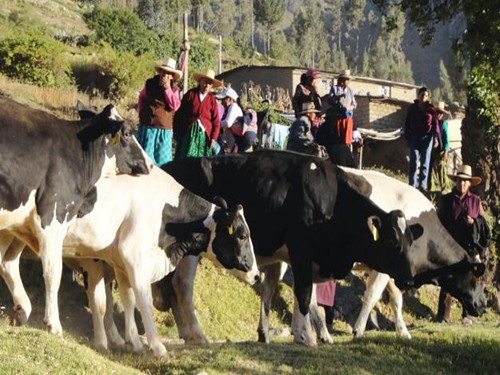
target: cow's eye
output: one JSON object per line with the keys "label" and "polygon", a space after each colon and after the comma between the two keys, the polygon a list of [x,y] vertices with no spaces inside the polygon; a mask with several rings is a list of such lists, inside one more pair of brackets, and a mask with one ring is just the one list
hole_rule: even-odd
{"label": "cow's eye", "polygon": [[129,130],[125,130],[123,133],[123,136],[125,139],[126,140],[130,139],[131,135],[131,132]]}
{"label": "cow's eye", "polygon": [[243,241],[247,239],[249,237],[245,234],[238,234],[238,239]]}

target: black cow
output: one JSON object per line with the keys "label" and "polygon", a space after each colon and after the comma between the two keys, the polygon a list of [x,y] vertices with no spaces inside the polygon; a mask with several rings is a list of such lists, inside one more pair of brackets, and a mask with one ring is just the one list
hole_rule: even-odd
{"label": "black cow", "polygon": [[408,253],[412,240],[422,234],[421,225],[408,226],[401,211],[384,212],[367,197],[372,187],[364,180],[349,174],[332,164],[313,157],[303,156],[295,153],[264,150],[252,154],[236,155],[199,159],[188,158],[172,162],[161,167],[182,184],[199,196],[210,197],[215,191],[233,204],[240,201],[245,207],[245,213],[252,235],[255,251],[259,265],[282,261],[290,263],[294,272],[294,289],[300,311],[295,341],[315,345],[308,317],[308,310],[311,297],[312,283],[332,278],[341,279],[349,273],[355,261],[363,262],[394,277],[399,286],[407,287],[412,278]]}
{"label": "black cow", "polygon": [[4,97],[0,97],[0,150],[1,155],[0,170],[0,230],[7,230],[35,248],[39,249],[43,267],[46,292],[45,322],[51,333],[62,334],[62,329],[59,318],[57,297],[62,267],[62,244],[70,223],[78,216],[83,216],[91,210],[96,198],[95,184],[102,177],[118,173],[137,174],[149,174],[148,160],[135,139],[130,126],[126,125],[113,106],[109,105],[96,117],[82,121],[67,121],[59,119],[43,111],[33,109]]}

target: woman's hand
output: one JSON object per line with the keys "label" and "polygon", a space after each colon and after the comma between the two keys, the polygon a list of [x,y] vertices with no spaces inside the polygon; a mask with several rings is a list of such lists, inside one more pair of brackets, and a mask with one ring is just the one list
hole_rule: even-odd
{"label": "woman's hand", "polygon": [[171,86],[171,81],[172,77],[168,74],[165,74],[161,76],[160,81],[160,85],[165,89]]}

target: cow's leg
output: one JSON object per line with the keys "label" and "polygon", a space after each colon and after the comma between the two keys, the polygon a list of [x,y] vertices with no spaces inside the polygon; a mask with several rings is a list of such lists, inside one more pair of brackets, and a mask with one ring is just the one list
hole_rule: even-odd
{"label": "cow's leg", "polygon": [[51,334],[62,335],[62,327],[60,321],[58,306],[58,292],[60,285],[62,273],[62,247],[64,238],[67,231],[67,224],[59,224],[55,218],[50,225],[39,231],[39,248],[43,271],[43,275],[45,284],[46,296],[44,323]]}
{"label": "cow's leg", "polygon": [[331,336],[328,331],[325,321],[319,311],[319,307],[317,303],[316,294],[316,285],[314,283],[313,287],[309,309],[309,314],[310,312],[312,322],[318,338],[324,343],[328,343],[332,344],[333,340]]}
{"label": "cow's leg", "polygon": [[112,287],[112,283],[115,277],[112,268],[108,265],[104,263],[105,280],[106,308],[104,318],[104,324],[108,339],[111,344],[116,347],[122,347],[125,345],[125,341],[119,333],[114,321],[113,314],[113,302]]}
{"label": "cow's leg", "polygon": [[264,278],[261,284],[261,299],[260,316],[258,328],[258,342],[270,343],[269,326],[269,314],[271,306],[277,291],[281,275],[281,267],[286,264],[280,262],[263,266],[262,270],[264,274]]}
{"label": "cow's leg", "polygon": [[92,315],[94,334],[94,345],[95,349],[102,352],[108,350],[108,345],[106,333],[104,325],[104,316],[106,312],[106,301],[104,273],[104,266],[103,261],[97,261],[89,259],[83,259],[79,261],[80,267],[87,273],[87,279],[86,290],[90,308]]}
{"label": "cow's leg", "polygon": [[122,272],[115,270],[115,274],[121,299],[123,304],[125,324],[125,340],[131,343],[133,353],[137,354],[143,352],[143,344],[139,336],[134,316],[135,304],[135,296],[126,276]]}
{"label": "cow's leg", "polygon": [[[140,311],[145,331],[149,346],[157,358],[166,355],[166,349],[159,337],[153,319],[151,304],[152,300],[151,285],[152,275],[151,277],[152,270],[147,267],[149,262],[154,262],[154,260],[148,259],[142,259],[143,254],[135,250],[141,248],[141,243],[137,244],[133,241],[129,241],[123,240],[120,247],[120,251],[126,270],[129,281],[135,295],[136,302],[137,306]],[[130,238],[142,240],[142,236],[135,236],[129,231]]]}
{"label": "cow's leg", "polygon": [[295,300],[294,316],[292,322],[292,332],[294,335],[294,342],[309,346],[317,346],[317,342],[311,324],[309,310],[313,285],[312,280],[312,261],[310,257],[312,250],[306,239],[308,238],[307,233],[303,233],[299,230],[291,230],[291,234],[287,240],[287,246],[289,250],[291,264],[294,276],[294,290]]}
{"label": "cow's leg", "polygon": [[393,279],[390,279],[388,283],[386,288],[389,293],[394,316],[396,332],[400,335],[410,340],[411,336],[407,328],[402,315],[403,297],[401,292],[399,288],[397,288]]}
{"label": "cow's leg", "polygon": [[363,299],[363,305],[357,320],[354,326],[353,332],[355,337],[359,338],[363,336],[365,331],[368,318],[371,311],[381,296],[384,289],[387,285],[390,279],[389,275],[372,270],[367,280],[365,293]]}
{"label": "cow's leg", "polygon": [[172,296],[171,301],[172,310],[178,327],[179,337],[185,340],[186,343],[195,344],[206,344],[208,342],[200,326],[195,313],[193,302],[193,291],[194,283],[199,257],[191,256],[186,256],[180,261],[175,270],[172,280],[172,285],[175,296]]}
{"label": "cow's leg", "polygon": [[24,242],[16,238],[12,235],[2,233],[0,240],[0,274],[6,283],[12,296],[14,304],[13,311],[14,313],[10,324],[19,326],[26,323],[31,313],[32,309],[31,303],[23,285],[19,270],[20,270],[19,265],[20,257],[25,246]]}

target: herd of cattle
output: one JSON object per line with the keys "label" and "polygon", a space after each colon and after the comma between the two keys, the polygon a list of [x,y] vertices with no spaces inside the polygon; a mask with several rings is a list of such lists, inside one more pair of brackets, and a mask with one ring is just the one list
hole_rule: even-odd
{"label": "herd of cattle", "polygon": [[[192,300],[194,279],[199,256],[205,256],[252,285],[262,277],[259,341],[269,342],[269,311],[285,263],[293,269],[295,302],[292,326],[294,342],[315,346],[318,338],[326,342],[333,342],[318,312],[313,285],[326,279],[343,279],[358,261],[372,268],[361,314],[355,326],[356,337],[363,334],[369,312],[389,281],[395,294],[396,330],[410,338],[401,315],[401,289],[415,288],[425,283],[438,283],[458,299],[470,314],[476,316],[484,312],[486,301],[479,277],[484,271],[484,265],[471,258],[443,228],[431,203],[421,193],[409,186],[377,172],[343,168],[313,157],[290,152],[267,150],[246,154],[178,159],[159,168],[154,167],[133,136],[132,130],[110,105],[100,113],[81,112],[82,121],[65,121],[0,96],[0,268],[0,272],[12,295],[14,303],[13,323],[20,325],[28,321],[32,306],[20,278],[19,259],[26,245],[41,258],[46,294],[44,322],[51,333],[62,335],[57,299],[63,263],[86,274],[86,288],[93,319],[95,348],[108,350],[109,341],[118,347],[130,342],[135,353],[143,349],[134,318],[136,305],[142,316],[148,345],[156,356],[163,356],[167,351],[158,336],[152,317],[152,305],[161,310],[172,308],[180,336],[187,342],[200,343],[207,342],[197,320]],[[125,314],[125,341],[113,323],[109,279],[116,279]]]}

